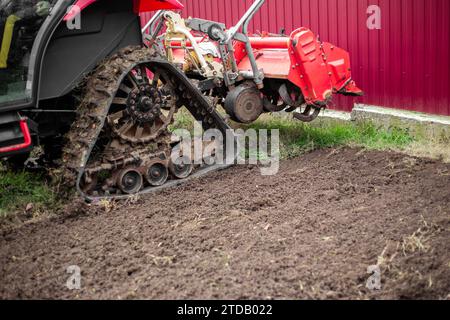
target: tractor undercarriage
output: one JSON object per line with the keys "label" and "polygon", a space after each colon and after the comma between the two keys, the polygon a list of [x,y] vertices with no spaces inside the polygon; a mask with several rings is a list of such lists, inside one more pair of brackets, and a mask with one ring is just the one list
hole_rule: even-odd
{"label": "tractor undercarriage", "polygon": [[204,129],[219,129],[224,135],[229,128],[222,117],[201,93],[192,81],[155,51],[147,48],[131,47],[123,50],[106,61],[94,72],[87,82],[85,96],[78,110],[78,117],[66,137],[67,143],[63,151],[63,167],[61,175],[63,185],[70,187],[76,185],[79,192],[89,199],[118,197],[154,191],[180,183],[192,173],[196,176],[220,169],[227,165],[200,166],[194,167],[190,159],[173,164],[171,158],[172,148],[177,144],[172,141],[168,126],[173,122],[173,118],[178,109],[185,106],[197,120],[202,123]]}

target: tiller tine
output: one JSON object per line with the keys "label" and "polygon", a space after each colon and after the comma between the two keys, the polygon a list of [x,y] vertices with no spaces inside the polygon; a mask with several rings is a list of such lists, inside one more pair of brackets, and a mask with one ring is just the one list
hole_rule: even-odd
{"label": "tiller tine", "polygon": [[321,108],[310,106],[306,106],[305,110],[302,113],[298,112],[294,112],[293,115],[294,118],[303,122],[311,122],[315,120],[318,116],[321,110]]}

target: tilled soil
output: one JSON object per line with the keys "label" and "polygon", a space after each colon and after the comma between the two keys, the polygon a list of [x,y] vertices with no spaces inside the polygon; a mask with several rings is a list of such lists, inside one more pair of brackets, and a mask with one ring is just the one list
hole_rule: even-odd
{"label": "tilled soil", "polygon": [[[0,234],[0,298],[70,298],[233,299],[237,298],[290,299],[441,298],[450,298],[450,165],[390,152],[375,152],[356,149],[319,150],[296,159],[282,162],[279,175],[263,177],[257,167],[240,166],[193,181],[181,187],[146,197],[136,203],[120,204],[115,210],[105,204],[106,209],[80,206],[62,216],[35,223],[29,223]],[[81,290],[70,290],[66,287],[67,267],[75,264],[81,268]],[[381,289],[373,291],[366,288],[367,268],[372,265],[380,265]]]}

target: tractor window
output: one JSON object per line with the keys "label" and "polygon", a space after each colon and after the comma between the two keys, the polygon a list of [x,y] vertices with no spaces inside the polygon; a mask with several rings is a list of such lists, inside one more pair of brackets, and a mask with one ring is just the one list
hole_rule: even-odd
{"label": "tractor window", "polygon": [[31,92],[26,88],[30,56],[35,37],[56,0],[43,1],[37,0],[0,0],[0,103],[11,102],[23,100],[30,98]]}

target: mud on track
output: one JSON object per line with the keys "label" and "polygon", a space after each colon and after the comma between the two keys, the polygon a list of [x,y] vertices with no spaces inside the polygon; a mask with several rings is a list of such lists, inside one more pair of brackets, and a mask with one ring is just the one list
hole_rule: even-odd
{"label": "mud on track", "polygon": [[[449,298],[450,291],[450,165],[395,153],[373,152],[356,149],[321,150],[281,164],[280,174],[273,177],[262,177],[256,167],[237,167],[147,198],[137,203],[108,212],[82,208],[64,216],[22,226],[0,234],[0,298],[9,298],[264,298]],[[381,264],[382,290],[373,293],[365,288],[367,266]],[[68,275],[65,269],[70,265],[79,265],[82,271],[82,290],[70,291],[65,286]]]}

